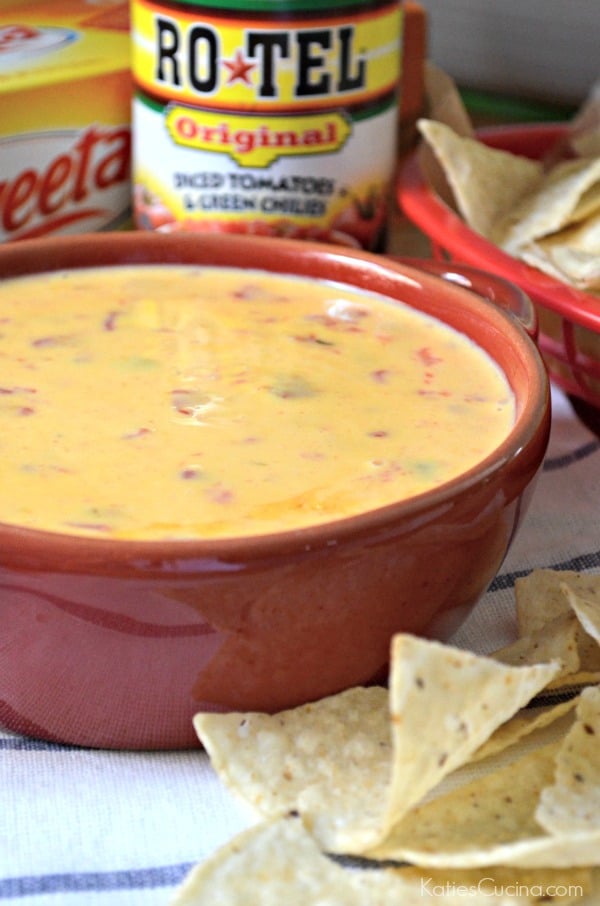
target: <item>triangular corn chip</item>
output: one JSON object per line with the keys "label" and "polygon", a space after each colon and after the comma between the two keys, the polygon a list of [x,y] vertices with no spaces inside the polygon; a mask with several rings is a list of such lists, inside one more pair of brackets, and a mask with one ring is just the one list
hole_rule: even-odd
{"label": "triangular corn chip", "polygon": [[600,647],[600,576],[592,576],[584,583],[579,583],[575,588],[567,582],[561,583],[561,590],[584,630]]}
{"label": "triangular corn chip", "polygon": [[539,804],[536,813],[536,820],[550,834],[578,833],[588,831],[600,831],[600,689],[590,687],[582,692],[578,703],[575,723],[567,734],[557,755],[555,783],[542,790]]}
{"label": "triangular corn chip", "polygon": [[526,194],[521,203],[494,224],[491,236],[492,240],[510,254],[517,255],[522,248],[532,241],[556,232],[571,223],[577,218],[576,209],[585,193],[600,182],[600,158],[596,159],[578,159],[557,164],[532,191]]}
{"label": "triangular corn chip", "polygon": [[205,861],[191,870],[171,900],[171,906],[400,906],[425,906],[429,903],[450,906],[478,905],[484,902],[490,906],[524,906],[548,898],[563,905],[580,896],[591,887],[591,871],[518,872],[501,868],[490,871],[421,872],[411,868],[404,869],[344,866],[323,855],[314,840],[296,818],[282,818],[264,822],[240,834]]}
{"label": "triangular corn chip", "polygon": [[560,670],[560,662],[519,667],[504,665],[489,658],[409,635],[396,635],[392,644],[390,687],[390,703],[394,755],[391,787],[386,813],[385,828],[390,828],[452,771],[465,764],[494,731],[530,701]]}
{"label": "triangular corn chip", "polygon": [[544,831],[536,820],[536,810],[542,789],[552,783],[560,742],[537,749],[497,770],[476,779],[416,808],[399,823],[386,840],[369,853],[370,858],[401,860],[423,867],[452,868],[472,868],[480,866],[500,865],[527,868],[555,868],[597,865],[600,852],[600,829],[549,834]]}
{"label": "triangular corn chip", "polygon": [[578,621],[574,613],[564,612],[551,620],[541,629],[537,629],[492,654],[493,658],[503,663],[515,666],[547,662],[551,660],[558,660],[562,663],[559,675],[574,673],[579,669],[580,661],[577,644]]}
{"label": "triangular corn chip", "polygon": [[494,226],[508,214],[527,192],[532,192],[543,176],[543,165],[539,162],[497,149],[491,148],[474,138],[460,136],[445,124],[422,118],[417,125],[422,135],[435,155],[453,192],[458,210],[469,226],[487,238],[491,237]]}
{"label": "triangular corn chip", "polygon": [[359,687],[309,704],[273,715],[259,713],[199,714],[194,717],[194,726],[211,759],[212,764],[224,783],[263,816],[278,816],[299,808],[304,795],[312,788],[319,811],[330,817],[333,834],[337,826],[354,826],[363,820],[377,827],[389,784],[392,757],[388,697],[388,691],[381,687],[363,688]]}
{"label": "triangular corn chip", "polygon": [[[519,636],[527,636],[542,632],[546,626],[558,616],[573,612],[564,588],[565,585],[576,594],[585,594],[586,589],[600,580],[599,578],[586,573],[566,570],[536,569],[524,577],[518,578],[515,582],[515,596]],[[600,670],[600,646],[596,640],[590,636],[580,622],[577,636],[577,640],[580,663],[580,670],[592,672]]]}
{"label": "triangular corn chip", "polygon": [[506,750],[527,737],[556,723],[575,709],[578,698],[574,698],[553,705],[532,709],[524,709],[496,730],[492,735],[474,754],[470,760],[470,764],[488,758]]}
{"label": "triangular corn chip", "polygon": [[223,782],[265,816],[277,816],[296,809],[320,843],[327,851],[360,853],[384,837],[392,825],[454,769],[462,765],[489,736],[541,690],[560,669],[560,662],[514,668],[463,650],[400,633],[392,643],[389,708],[385,689],[354,689],[277,715],[199,713],[194,720],[195,728]]}

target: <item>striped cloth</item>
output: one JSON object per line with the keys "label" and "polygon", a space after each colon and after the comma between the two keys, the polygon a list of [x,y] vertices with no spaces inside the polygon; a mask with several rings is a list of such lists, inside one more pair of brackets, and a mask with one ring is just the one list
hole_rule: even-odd
{"label": "striped cloth", "polygon": [[[201,751],[146,753],[91,751],[28,739],[0,730],[0,902],[10,901],[21,906],[155,906],[168,903],[174,890],[192,864],[202,859],[253,820],[241,804],[237,804],[215,779],[205,754]],[[553,427],[550,447],[531,507],[514,547],[483,601],[454,639],[455,643],[485,653],[510,642],[515,636],[513,586],[515,578],[538,566],[600,572],[600,441],[578,421],[563,393],[553,390]]]}

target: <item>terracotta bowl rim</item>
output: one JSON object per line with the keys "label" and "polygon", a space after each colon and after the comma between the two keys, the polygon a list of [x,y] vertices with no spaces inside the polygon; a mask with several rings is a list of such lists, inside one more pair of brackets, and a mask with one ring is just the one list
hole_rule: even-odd
{"label": "terracotta bowl rim", "polygon": [[[21,551],[27,546],[31,554],[58,555],[68,550],[71,560],[125,562],[206,561],[217,569],[229,561],[267,559],[289,550],[306,553],[335,545],[354,536],[379,536],[420,514],[432,516],[477,487],[488,484],[499,472],[516,468],[522,455],[549,422],[550,392],[547,372],[537,348],[525,330],[511,314],[480,298],[462,287],[383,255],[310,241],[221,234],[165,234],[132,231],[24,240],[0,247],[0,279],[23,273],[45,273],[49,268],[6,272],[13,260],[35,261],[40,253],[55,253],[52,268],[102,266],[102,261],[61,265],[61,252],[70,260],[75,253],[90,251],[101,259],[108,250],[122,247],[132,253],[126,260],[105,263],[179,263],[176,249],[204,242],[230,253],[231,249],[269,249],[273,265],[276,251],[297,265],[300,258],[308,269],[315,263],[342,263],[376,276],[383,273],[394,281],[417,283],[423,289],[441,290],[456,299],[457,303],[477,311],[508,333],[527,365],[531,379],[513,428],[499,446],[476,465],[438,487],[411,497],[353,515],[305,527],[261,534],[212,539],[106,539],[42,530],[0,521],[0,539]],[[261,263],[257,267],[295,275],[298,270]],[[164,249],[163,260],[142,258],[145,250]],[[235,260],[228,260],[222,265],[236,267]],[[169,245],[175,250],[166,254]]]}

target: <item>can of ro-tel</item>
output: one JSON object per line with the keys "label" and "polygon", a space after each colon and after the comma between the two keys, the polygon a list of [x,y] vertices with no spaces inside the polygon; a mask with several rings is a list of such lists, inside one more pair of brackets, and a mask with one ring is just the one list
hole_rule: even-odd
{"label": "can of ro-tel", "polygon": [[395,169],[401,56],[402,0],[176,0],[132,0],[132,63],[134,94],[132,109],[134,218],[138,229],[216,231],[321,240],[375,250],[383,247],[390,182]]}

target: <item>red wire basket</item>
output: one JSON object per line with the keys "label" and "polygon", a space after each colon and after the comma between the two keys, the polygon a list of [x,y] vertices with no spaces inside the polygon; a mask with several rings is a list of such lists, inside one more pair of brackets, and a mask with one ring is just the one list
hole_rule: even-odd
{"label": "red wire basket", "polygon": [[[401,167],[397,189],[398,201],[405,215],[429,238],[433,256],[439,259],[467,263],[514,282],[529,295],[537,310],[539,321],[539,346],[551,378],[570,395],[600,410],[600,298],[580,291],[510,256],[469,228],[458,214],[437,195],[422,175],[417,151]],[[544,157],[566,133],[566,125],[537,124],[488,128],[478,131],[478,138],[490,146],[537,159]]]}

